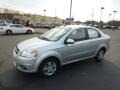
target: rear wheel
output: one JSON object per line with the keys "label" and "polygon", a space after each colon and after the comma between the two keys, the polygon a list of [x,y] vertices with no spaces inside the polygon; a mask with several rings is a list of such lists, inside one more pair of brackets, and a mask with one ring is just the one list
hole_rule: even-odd
{"label": "rear wheel", "polygon": [[7,30],[6,33],[6,35],[11,35],[12,33],[12,31],[11,30]]}
{"label": "rear wheel", "polygon": [[27,34],[32,34],[32,31],[31,30],[27,30]]}
{"label": "rear wheel", "polygon": [[39,73],[40,74],[44,77],[50,77],[56,74],[57,71],[59,67],[59,65],[56,59],[54,58],[49,58],[45,60],[44,60],[40,66],[38,71]]}
{"label": "rear wheel", "polygon": [[102,49],[100,49],[97,54],[95,58],[96,61],[99,62],[103,62],[104,57],[105,53],[106,52]]}

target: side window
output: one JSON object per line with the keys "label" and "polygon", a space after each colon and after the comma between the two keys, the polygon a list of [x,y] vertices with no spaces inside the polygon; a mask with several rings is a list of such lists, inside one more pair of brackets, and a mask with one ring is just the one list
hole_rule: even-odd
{"label": "side window", "polygon": [[97,30],[89,28],[88,30],[87,28],[89,39],[99,38],[100,36],[100,34]]}
{"label": "side window", "polygon": [[17,25],[12,25],[9,27],[17,28]]}
{"label": "side window", "polygon": [[67,37],[70,39],[76,40],[74,41],[76,42],[80,41],[85,40],[86,36],[85,33],[85,29],[78,29],[74,31]]}
{"label": "side window", "polygon": [[23,28],[23,26],[19,25],[16,26],[19,28]]}

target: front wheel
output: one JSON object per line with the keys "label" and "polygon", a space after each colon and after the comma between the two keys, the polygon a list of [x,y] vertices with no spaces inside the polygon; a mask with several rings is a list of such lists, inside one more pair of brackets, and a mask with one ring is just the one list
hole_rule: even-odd
{"label": "front wheel", "polygon": [[7,30],[6,33],[6,35],[11,35],[12,33],[12,31],[11,30]]}
{"label": "front wheel", "polygon": [[96,61],[99,62],[103,62],[104,57],[105,53],[104,50],[100,49],[102,50],[99,50],[95,58]]}
{"label": "front wheel", "polygon": [[40,66],[38,72],[40,74],[44,77],[50,77],[54,75],[54,73],[55,75],[57,71],[59,66],[57,60],[54,58],[49,58],[45,60],[44,60]]}

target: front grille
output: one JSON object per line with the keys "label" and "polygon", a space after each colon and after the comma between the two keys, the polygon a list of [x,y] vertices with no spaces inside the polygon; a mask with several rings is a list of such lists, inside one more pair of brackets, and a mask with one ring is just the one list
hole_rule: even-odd
{"label": "front grille", "polygon": [[20,50],[19,50],[17,46],[16,46],[15,50],[16,54],[18,54]]}

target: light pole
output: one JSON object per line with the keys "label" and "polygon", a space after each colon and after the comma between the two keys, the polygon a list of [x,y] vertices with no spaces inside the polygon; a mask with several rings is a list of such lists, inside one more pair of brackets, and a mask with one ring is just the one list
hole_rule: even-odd
{"label": "light pole", "polygon": [[117,12],[118,11],[113,11],[113,25],[116,25],[114,23],[115,15]]}
{"label": "light pole", "polygon": [[94,9],[92,9],[92,12],[91,17],[92,15],[91,20],[91,24],[93,27],[93,21],[94,13]]}
{"label": "light pole", "polygon": [[71,0],[70,5],[70,14],[69,21],[71,25],[71,19],[72,7],[72,0]]}
{"label": "light pole", "polygon": [[44,9],[43,12],[44,10],[44,23],[46,21],[45,18],[45,12],[48,11]]}
{"label": "light pole", "polygon": [[56,22],[56,18],[57,18],[56,14],[56,10],[55,8],[55,13],[54,20],[54,24]]}
{"label": "light pole", "polygon": [[101,11],[100,18],[100,29],[102,26],[102,20],[101,22],[102,16],[102,12],[104,8],[105,7],[101,7]]}
{"label": "light pole", "polygon": [[115,15],[117,12],[118,11],[113,11],[113,21],[114,23]]}
{"label": "light pole", "polygon": [[7,21],[8,15],[8,9],[5,9],[4,11],[5,13],[5,17]]}
{"label": "light pole", "polygon": [[110,18],[112,14],[109,14],[109,18],[108,18],[110,22]]}

